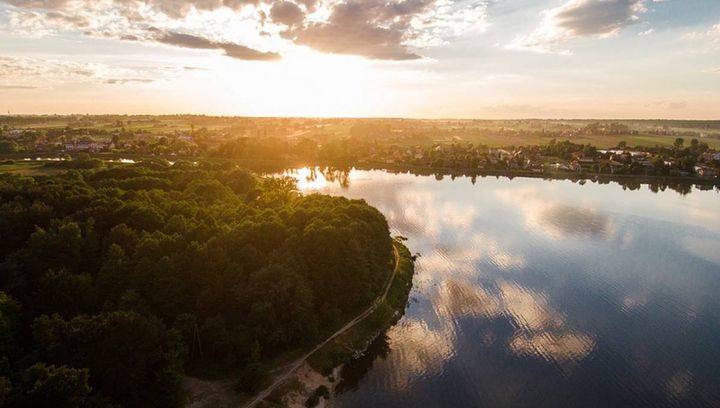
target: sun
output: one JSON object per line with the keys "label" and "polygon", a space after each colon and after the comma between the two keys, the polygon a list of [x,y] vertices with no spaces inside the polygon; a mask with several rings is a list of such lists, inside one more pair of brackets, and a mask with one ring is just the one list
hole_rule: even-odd
{"label": "sun", "polygon": [[[359,57],[323,54],[304,47],[293,46],[285,52],[281,61],[251,63],[243,61],[237,61],[219,56],[203,61],[208,71],[197,75],[204,75],[204,87],[196,90],[196,95],[208,108],[230,114],[241,111],[250,115],[262,116],[272,111],[284,116],[318,117],[323,116],[355,116],[360,112],[370,112],[374,105],[368,93],[376,79],[371,62]],[[187,86],[193,86],[189,78]]]}

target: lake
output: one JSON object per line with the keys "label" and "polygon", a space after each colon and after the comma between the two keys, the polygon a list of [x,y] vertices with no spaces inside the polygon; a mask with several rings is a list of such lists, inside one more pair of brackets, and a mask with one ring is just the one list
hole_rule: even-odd
{"label": "lake", "polygon": [[419,254],[410,302],[403,318],[372,345],[365,356],[344,367],[336,404],[340,408],[397,407],[583,407],[672,406],[695,407],[720,406],[720,195],[717,190],[680,193],[670,190],[654,192],[646,186],[631,192],[620,185],[525,179],[416,176],[375,171],[325,172],[301,169],[291,172],[302,190],[364,199],[385,213],[393,233],[405,236],[412,252]]}

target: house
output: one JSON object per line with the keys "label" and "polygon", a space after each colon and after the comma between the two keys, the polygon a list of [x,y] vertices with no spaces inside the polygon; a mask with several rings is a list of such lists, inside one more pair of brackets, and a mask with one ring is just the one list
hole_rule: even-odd
{"label": "house", "polygon": [[63,150],[67,152],[97,152],[106,151],[112,149],[114,146],[112,142],[101,142],[79,141],[81,142],[66,143]]}
{"label": "house", "polygon": [[570,165],[562,163],[555,163],[553,164],[548,164],[544,165],[544,169],[551,171],[575,171],[574,167]]}
{"label": "house", "polygon": [[578,171],[591,171],[594,165],[599,164],[596,160],[592,158],[587,158],[583,157],[575,160],[572,163],[573,170]]}
{"label": "house", "polygon": [[14,129],[10,130],[7,130],[3,132],[2,131],[2,136],[9,139],[17,139],[21,137],[24,131],[21,129]]}
{"label": "house", "polygon": [[716,169],[710,167],[704,166],[695,166],[694,169],[697,174],[702,177],[717,177],[718,173]]}
{"label": "house", "polygon": [[622,170],[625,166],[624,164],[613,160],[609,160],[607,163],[610,168],[611,173],[614,174],[617,172]]}

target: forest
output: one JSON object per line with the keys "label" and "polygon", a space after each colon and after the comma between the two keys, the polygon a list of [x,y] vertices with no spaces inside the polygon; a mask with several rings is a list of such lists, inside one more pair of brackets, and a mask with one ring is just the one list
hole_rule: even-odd
{"label": "forest", "polygon": [[251,393],[261,386],[270,358],[312,344],[370,303],[379,294],[391,268],[392,242],[384,215],[363,201],[319,195],[301,195],[290,178],[259,176],[230,164],[175,162],[155,159],[125,166],[86,166],[40,177],[0,174],[0,407],[180,407],[186,402],[182,384],[185,374],[207,378],[233,375],[239,392]]}

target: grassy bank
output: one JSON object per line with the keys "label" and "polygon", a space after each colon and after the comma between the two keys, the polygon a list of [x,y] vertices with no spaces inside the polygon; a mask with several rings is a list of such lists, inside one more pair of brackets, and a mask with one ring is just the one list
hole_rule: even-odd
{"label": "grassy bank", "polygon": [[358,353],[362,353],[375,338],[394,324],[401,318],[404,312],[412,285],[414,270],[414,259],[409,250],[402,242],[402,238],[396,238],[394,244],[399,252],[399,266],[386,298],[367,318],[345,333],[326,345],[309,358],[308,362],[315,370],[325,375],[330,375],[335,368],[353,359]]}

